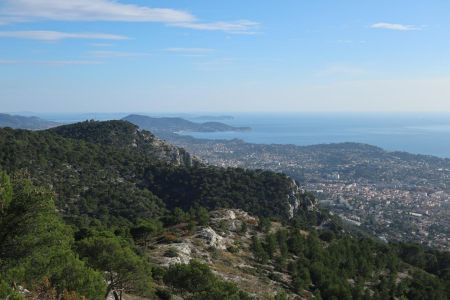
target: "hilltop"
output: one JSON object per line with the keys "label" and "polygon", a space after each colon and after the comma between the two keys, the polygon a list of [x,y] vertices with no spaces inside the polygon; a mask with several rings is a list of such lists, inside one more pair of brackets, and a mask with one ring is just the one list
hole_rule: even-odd
{"label": "hilltop", "polygon": [[103,217],[106,221],[116,222],[118,218],[125,222],[135,222],[137,216],[153,216],[163,213],[166,208],[172,209],[177,206],[187,209],[195,205],[201,205],[212,208],[224,206],[246,209],[250,212],[272,216],[289,217],[298,206],[301,199],[301,192],[294,182],[285,175],[264,171],[237,169],[230,168],[226,169],[203,165],[183,149],[163,142],[147,131],[139,130],[137,126],[125,121],[87,121],[37,132],[8,129],[0,129],[0,167],[9,173],[22,172],[26,171],[36,184],[50,186],[57,193],[56,203],[60,210],[69,218],[81,219],[85,217],[98,217],[105,209],[111,215]]}

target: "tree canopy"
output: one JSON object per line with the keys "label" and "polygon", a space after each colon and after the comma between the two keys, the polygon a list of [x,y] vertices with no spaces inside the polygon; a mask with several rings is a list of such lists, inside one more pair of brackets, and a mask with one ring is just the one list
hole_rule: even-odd
{"label": "tree canopy", "polygon": [[9,202],[9,206],[4,206],[0,216],[0,272],[3,276],[3,283],[10,286],[20,284],[32,289],[41,283],[47,278],[56,292],[62,294],[64,290],[73,291],[90,299],[102,299],[105,287],[104,283],[100,274],[84,264],[72,250],[73,240],[73,233],[70,228],[63,223],[55,210],[52,194],[46,189],[35,187],[27,180],[21,179],[10,181],[6,175],[2,173],[0,187],[3,190],[13,191],[1,195],[3,202]]}

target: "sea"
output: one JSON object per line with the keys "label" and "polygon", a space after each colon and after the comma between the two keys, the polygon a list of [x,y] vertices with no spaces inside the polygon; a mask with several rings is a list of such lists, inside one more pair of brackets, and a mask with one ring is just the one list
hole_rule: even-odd
{"label": "sea", "polygon": [[[450,159],[450,113],[228,113],[213,114],[206,117],[204,113],[194,114],[166,114],[140,113],[152,116],[177,116],[196,122],[216,121],[239,127],[251,127],[251,131],[233,132],[183,132],[183,134],[205,139],[240,139],[249,143],[309,145],[348,142],[364,143],[377,146],[389,151],[403,151],[418,154],[431,155]],[[127,113],[103,114],[99,114],[41,115],[42,118],[66,123],[89,119],[105,120],[123,118]]]}

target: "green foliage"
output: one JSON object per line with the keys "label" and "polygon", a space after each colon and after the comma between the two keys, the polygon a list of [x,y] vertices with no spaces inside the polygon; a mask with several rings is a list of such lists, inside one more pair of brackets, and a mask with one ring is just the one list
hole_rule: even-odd
{"label": "green foliage", "polygon": [[0,171],[0,215],[4,213],[4,212],[9,206],[12,200],[12,196],[13,192],[11,182],[9,176],[8,177],[6,173]]}
{"label": "green foliage", "polygon": [[258,228],[261,232],[268,233],[270,230],[272,225],[270,219],[265,217],[260,217],[259,219]]}
{"label": "green foliage", "polygon": [[165,257],[178,257],[179,255],[179,254],[176,248],[169,248],[164,254]]}
{"label": "green foliage", "polygon": [[85,258],[90,266],[104,273],[105,279],[108,283],[108,287],[106,293],[123,291],[137,294],[145,296],[151,296],[153,292],[151,269],[149,265],[128,246],[127,242],[121,240],[108,232],[104,232],[84,239],[77,242],[77,249],[81,257]]}
{"label": "green foliage", "polygon": [[190,215],[186,212],[184,212],[181,208],[177,207],[176,207],[173,212],[173,224],[178,224],[183,223],[189,221],[190,217]]}
{"label": "green foliage", "polygon": [[330,242],[335,238],[335,234],[330,230],[324,230],[324,231],[320,233],[319,238],[324,241],[326,242]]}
{"label": "green foliage", "polygon": [[285,259],[287,257],[288,253],[288,246],[287,242],[288,238],[288,234],[286,230],[279,230],[276,234],[277,242],[278,240],[278,245],[280,253],[280,256]]}
{"label": "green foliage", "polygon": [[[274,234],[266,234],[264,244],[258,237],[254,236],[252,242],[252,248],[255,258],[262,263],[268,263],[267,258],[270,254],[275,266],[279,271],[286,272],[286,265],[289,261],[287,269],[292,278],[290,287],[293,292],[300,294],[305,290],[310,290],[319,299],[393,299],[405,296],[409,299],[447,299],[450,285],[450,269],[448,265],[450,261],[448,254],[426,250],[421,247],[401,244],[394,246],[383,244],[367,238],[356,238],[346,234],[334,235],[328,230],[318,232],[311,227],[308,232],[301,232],[294,226],[288,230],[284,229],[278,231]],[[420,264],[422,260],[434,262],[427,267],[430,272],[436,275],[421,271],[409,278],[398,281],[397,270],[404,267],[397,255],[397,251],[401,252],[410,263]],[[278,251],[274,252],[273,243]],[[272,275],[270,279],[277,280]]]}
{"label": "green foliage", "polygon": [[80,261],[71,248],[73,242],[71,229],[63,224],[56,213],[51,194],[47,190],[34,187],[28,180],[16,180],[12,183],[13,188],[12,199],[9,206],[4,211],[0,219],[0,272],[5,283],[19,283],[32,290],[35,282],[40,282],[44,277],[48,278],[58,294],[62,294],[65,290],[74,291],[91,299],[101,299],[105,288],[100,274],[86,267],[84,263]]}
{"label": "green foliage", "polygon": [[180,294],[184,295],[186,299],[193,299],[212,300],[221,299],[228,300],[251,299],[247,294],[241,291],[233,284],[222,280],[213,274],[207,265],[193,260],[189,264],[185,265],[178,264],[170,266],[164,278],[164,282]]}
{"label": "green foliage", "polygon": [[303,237],[298,230],[294,230],[291,234],[291,235],[288,241],[288,245],[289,251],[297,255],[304,253],[306,241]]}
{"label": "green foliage", "polygon": [[[100,122],[91,120],[89,121],[81,122],[73,124],[56,127],[50,130],[50,131],[66,138],[85,141],[89,143],[106,145],[110,145],[118,147],[130,147],[135,142],[137,127],[131,123],[122,121],[116,121],[114,120],[106,122]],[[149,135],[151,139],[155,139],[153,135]]]}
{"label": "green foliage", "polygon": [[25,300],[24,296],[23,296],[19,293],[16,291],[12,289],[11,285],[6,282],[0,278],[0,299],[17,300]]}
{"label": "green foliage", "polygon": [[285,196],[291,192],[291,180],[284,175],[271,172],[228,168],[208,167],[189,162],[191,157],[183,150],[157,141],[153,135],[144,131],[139,131],[137,127],[127,122],[119,121],[98,122],[89,121],[60,127],[45,131],[34,132],[8,129],[0,129],[0,167],[12,174],[26,170],[33,182],[38,185],[52,187],[57,196],[55,202],[66,220],[80,228],[101,225],[108,227],[136,226],[136,220],[142,220],[158,218],[165,214],[166,208],[172,210],[178,207],[188,212],[191,207],[196,208],[196,220],[199,225],[207,224],[208,218],[207,210],[218,208],[240,208],[255,215],[285,219],[289,216],[289,207]]}
{"label": "green foliage", "polygon": [[163,225],[162,224],[159,220],[151,219],[145,219],[147,220],[143,220],[139,221],[137,225],[132,227],[130,230],[130,232],[132,236],[135,241],[141,244],[145,247],[149,241],[151,237],[155,236],[157,234],[161,233],[163,229]]}
{"label": "green foliage", "polygon": [[260,240],[257,236],[253,236],[252,239],[252,243],[251,247],[254,256],[257,261],[263,264],[267,263],[269,256],[263,246],[263,245]]}
{"label": "green foliage", "polygon": [[437,278],[422,271],[418,271],[413,274],[408,290],[405,296],[409,299],[427,299],[434,300],[447,299],[445,288],[442,282]]}
{"label": "green foliage", "polygon": [[269,216],[288,219],[289,209],[286,197],[291,187],[291,181],[284,175],[266,171],[256,171],[230,168],[226,169],[210,166],[208,167],[175,167],[169,168],[147,169],[145,176],[148,188],[166,203],[168,208],[179,207],[186,210],[193,206],[202,206],[209,210],[220,208],[239,208],[259,216]]}
{"label": "green foliage", "polygon": [[157,288],[155,292],[155,294],[157,297],[157,299],[164,300],[170,300],[172,299],[172,295],[170,291],[166,289],[158,288]]}
{"label": "green foliage", "polygon": [[411,264],[420,268],[424,268],[426,266],[427,260],[426,262],[425,252],[423,248],[419,245],[415,244],[403,244],[399,246],[399,253],[404,260],[408,263]]}
{"label": "green foliage", "polygon": [[195,218],[200,226],[206,226],[209,222],[209,213],[207,209],[201,206],[196,209],[195,210],[195,215],[194,213]]}
{"label": "green foliage", "polygon": [[275,234],[267,234],[265,240],[265,245],[264,245],[266,252],[271,259],[273,258],[277,247],[277,242]]}
{"label": "green foliage", "polygon": [[241,226],[240,230],[239,230],[241,234],[246,234],[248,229],[248,226],[246,222],[244,220],[241,225]]}
{"label": "green foliage", "polygon": [[[55,202],[66,220],[79,227],[90,226],[94,223],[100,223],[109,226],[128,226],[137,220],[158,217],[164,213],[164,203],[145,187],[138,186],[140,175],[144,167],[159,162],[155,157],[159,152],[148,145],[142,149],[149,149],[148,153],[131,147],[127,147],[89,143],[85,141],[61,137],[53,131],[43,131],[35,132],[7,129],[0,129],[0,167],[11,174],[20,173],[26,170],[30,178],[36,185],[51,187],[57,196]],[[65,127],[64,131],[68,131],[71,127]]]}
{"label": "green foliage", "polygon": [[287,291],[281,290],[275,295],[274,300],[289,300],[288,296],[286,292]]}
{"label": "green foliage", "polygon": [[319,289],[316,289],[313,294],[314,294],[314,299],[317,300],[322,300],[322,297]]}

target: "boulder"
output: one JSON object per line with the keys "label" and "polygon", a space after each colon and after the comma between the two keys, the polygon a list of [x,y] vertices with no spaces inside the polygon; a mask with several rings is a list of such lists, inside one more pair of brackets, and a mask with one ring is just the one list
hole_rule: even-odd
{"label": "boulder", "polygon": [[223,237],[218,234],[210,227],[205,227],[198,233],[198,237],[203,239],[208,245],[217,249],[225,250],[227,248],[226,245],[226,241]]}

